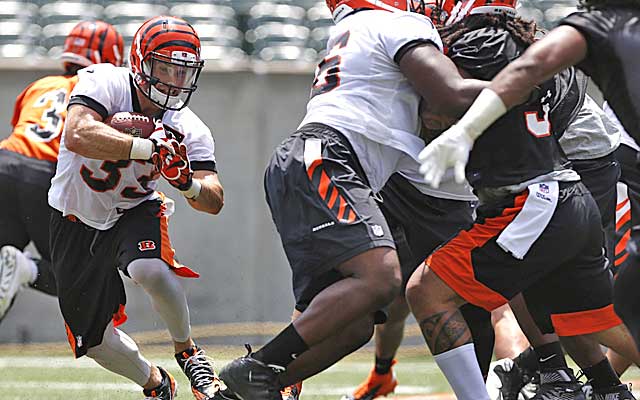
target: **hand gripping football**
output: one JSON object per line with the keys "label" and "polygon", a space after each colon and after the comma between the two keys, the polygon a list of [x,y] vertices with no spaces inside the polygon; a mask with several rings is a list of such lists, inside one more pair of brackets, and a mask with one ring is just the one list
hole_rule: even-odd
{"label": "hand gripping football", "polygon": [[155,131],[155,126],[152,118],[142,114],[134,112],[119,112],[107,117],[104,121],[104,123],[121,132],[136,137],[147,138]]}

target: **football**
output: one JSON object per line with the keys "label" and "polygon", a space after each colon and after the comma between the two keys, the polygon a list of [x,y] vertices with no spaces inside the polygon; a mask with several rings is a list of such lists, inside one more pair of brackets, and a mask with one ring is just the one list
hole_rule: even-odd
{"label": "football", "polygon": [[119,131],[135,137],[148,138],[153,133],[155,126],[152,118],[142,114],[134,112],[119,112],[107,117],[104,121],[104,123]]}

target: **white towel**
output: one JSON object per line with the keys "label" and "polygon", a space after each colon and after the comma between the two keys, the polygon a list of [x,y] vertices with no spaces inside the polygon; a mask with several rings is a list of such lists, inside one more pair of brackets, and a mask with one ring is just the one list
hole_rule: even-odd
{"label": "white towel", "polygon": [[496,241],[499,246],[514,257],[518,259],[523,259],[531,247],[546,228],[554,213],[558,202],[559,190],[559,185],[557,181],[549,181],[545,182],[532,184],[528,186],[529,194],[522,209],[514,219],[502,232]]}

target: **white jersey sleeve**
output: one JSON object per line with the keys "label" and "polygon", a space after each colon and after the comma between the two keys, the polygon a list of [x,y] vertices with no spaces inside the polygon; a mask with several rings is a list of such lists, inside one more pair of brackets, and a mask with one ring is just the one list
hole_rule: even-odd
{"label": "white jersey sleeve", "polygon": [[[83,69],[78,72],[79,79],[77,84],[71,94],[70,98],[76,97],[76,101],[80,98],[86,101],[85,105],[93,109],[100,114],[103,118],[116,112],[126,110],[132,107],[131,94],[129,82],[129,73],[128,69],[120,67],[116,67],[111,64],[97,64]],[[117,76],[117,79],[104,79],[106,75]]]}
{"label": "white jersey sleeve", "polygon": [[399,53],[403,48],[409,44],[418,42],[429,42],[435,45],[443,52],[443,46],[440,37],[437,32],[431,21],[423,16],[413,13],[396,13],[394,19],[387,24],[383,25],[380,31],[379,39],[388,57],[397,62]]}

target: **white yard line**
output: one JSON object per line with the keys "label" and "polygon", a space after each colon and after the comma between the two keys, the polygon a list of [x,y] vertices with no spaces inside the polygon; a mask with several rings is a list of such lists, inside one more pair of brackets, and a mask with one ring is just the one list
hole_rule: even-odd
{"label": "white yard line", "polygon": [[[103,368],[86,356],[76,360],[70,357],[52,357],[16,356],[14,357],[0,357],[0,369],[7,368],[77,368],[82,369]],[[346,372],[369,372],[372,367],[372,362],[355,362],[347,361],[336,364],[326,371],[335,373]],[[431,373],[439,370],[435,363],[417,362],[400,362],[395,368],[396,371],[408,371],[414,373]],[[151,360],[161,365],[169,366],[173,366],[176,361],[172,358],[152,358]],[[220,360],[214,359],[214,363],[217,370],[218,369],[232,360]]]}
{"label": "white yard line", "polygon": [[[36,390],[45,388],[49,390],[100,391],[123,391],[136,392],[142,390],[137,385],[128,383],[92,383],[70,382],[42,381],[22,381],[18,382],[0,382],[0,389],[21,389]],[[347,386],[339,387],[328,385],[315,385],[309,384],[303,389],[303,393],[307,395],[334,395],[338,396],[354,392],[355,386]],[[396,390],[396,394],[428,394],[433,392],[433,388],[418,386],[399,386]]]}

